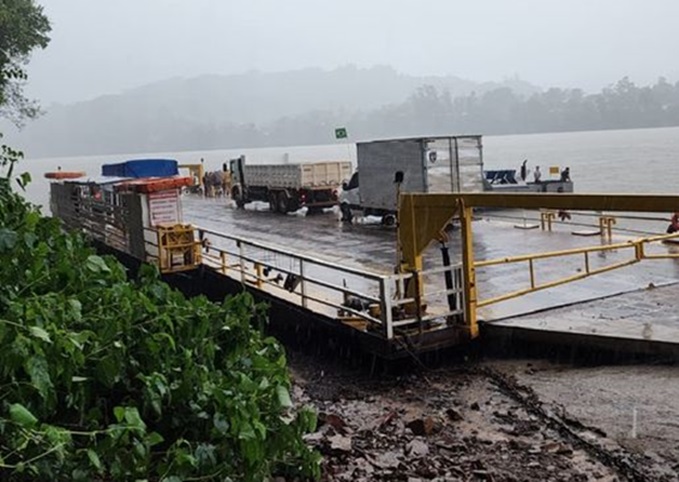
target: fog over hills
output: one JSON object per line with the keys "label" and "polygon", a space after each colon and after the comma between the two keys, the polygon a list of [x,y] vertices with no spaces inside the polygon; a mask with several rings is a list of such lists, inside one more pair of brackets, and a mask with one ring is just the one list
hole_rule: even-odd
{"label": "fog over hills", "polygon": [[330,71],[311,69],[274,73],[251,72],[239,75],[227,76],[210,75],[187,79],[172,79],[148,85],[129,91],[113,99],[139,103],[152,110],[169,110],[189,120],[204,120],[208,119],[241,123],[257,123],[268,122],[286,116],[295,116],[314,110],[349,111],[374,109],[388,104],[402,102],[418,88],[424,85],[431,85],[442,91],[448,91],[454,97],[468,94],[474,91],[481,93],[503,86],[509,87],[521,94],[537,92],[537,88],[519,80],[498,83],[492,82],[479,83],[451,76],[441,77],[421,77],[402,75],[387,66],[361,69],[351,66],[347,66]]}
{"label": "fog over hills", "polygon": [[252,0],[119,0],[115,2],[84,0],[38,0],[53,25],[49,48],[31,55],[25,94],[42,102],[46,114],[18,134],[2,124],[3,142],[23,149],[28,157],[320,144],[334,142],[334,127],[347,127],[350,141],[398,136],[471,133],[500,134],[679,125],[679,73],[675,46],[679,43],[678,0],[573,0],[565,2],[486,0],[455,2],[443,0],[345,0],[340,2]]}
{"label": "fog over hills", "polygon": [[389,67],[359,68],[348,66],[334,70],[308,69],[276,73],[253,72],[228,76],[209,75],[186,79],[176,78],[150,84],[121,93],[74,104],[47,106],[45,115],[29,123],[21,133],[0,125],[0,130],[7,133],[5,142],[24,150],[28,158],[79,155],[156,152],[248,147],[322,144],[334,142],[334,128],[342,126],[348,129],[351,141],[401,136],[475,133],[500,134],[668,126],[679,125],[679,82],[673,84],[663,78],[648,86],[637,86],[626,77],[597,93],[586,93],[580,89],[539,88],[517,79],[496,83],[478,83],[452,76],[424,77],[404,75]]}
{"label": "fog over hills", "polygon": [[[109,95],[73,104],[44,106],[45,114],[25,127],[21,133],[6,127],[10,140],[33,157],[221,147],[239,147],[252,144],[253,139],[244,132],[241,137],[230,135],[225,131],[246,131],[279,121],[321,112],[336,117],[338,122],[345,123],[357,112],[367,112],[406,101],[418,88],[427,85],[456,97],[506,87],[521,95],[537,92],[538,88],[517,79],[500,82],[479,83],[452,76],[420,77],[400,74],[390,67],[382,66],[365,69],[348,66],[329,71],[314,68],[278,73],[251,72],[230,76],[208,75],[185,79],[175,78],[142,86],[116,95]],[[314,141],[290,132],[286,135],[259,141],[265,145]],[[222,138],[214,131],[225,130]]]}

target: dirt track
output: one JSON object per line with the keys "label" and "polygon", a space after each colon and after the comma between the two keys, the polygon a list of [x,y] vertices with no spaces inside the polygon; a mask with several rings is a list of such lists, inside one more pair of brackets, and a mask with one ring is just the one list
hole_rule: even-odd
{"label": "dirt track", "polygon": [[[679,378],[677,367],[618,367],[576,368],[536,361],[491,361],[425,370],[407,370],[406,374],[370,377],[363,371],[355,371],[297,353],[290,353],[290,363],[295,383],[296,402],[313,404],[320,413],[319,430],[306,438],[323,453],[323,481],[393,480],[414,482],[420,480],[459,481],[477,480],[496,481],[679,481],[679,403],[679,384],[666,382]],[[636,437],[632,439],[632,405],[638,401]]]}

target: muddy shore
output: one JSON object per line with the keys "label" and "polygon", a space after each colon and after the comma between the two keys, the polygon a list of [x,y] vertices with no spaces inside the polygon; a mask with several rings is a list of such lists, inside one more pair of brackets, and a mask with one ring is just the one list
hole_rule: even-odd
{"label": "muddy shore", "polygon": [[306,437],[323,455],[323,481],[329,481],[626,481],[679,481],[679,367],[650,365],[579,367],[536,360],[490,360],[450,364],[429,369],[419,366],[371,376],[363,369],[350,369],[344,364],[312,357],[293,351],[288,354],[294,382],[294,397],[297,403],[314,405],[320,414],[318,431]]}

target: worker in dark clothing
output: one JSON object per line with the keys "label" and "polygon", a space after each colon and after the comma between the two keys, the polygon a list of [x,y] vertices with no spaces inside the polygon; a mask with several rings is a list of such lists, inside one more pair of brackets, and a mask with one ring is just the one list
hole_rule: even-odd
{"label": "worker in dark clothing", "polygon": [[570,174],[570,169],[571,168],[567,167],[561,172],[561,182],[569,182],[571,181]]}
{"label": "worker in dark clothing", "polygon": [[[560,209],[557,214],[557,215],[562,222],[563,222],[567,220],[571,220],[571,216],[569,212],[564,209]],[[557,191],[558,193],[562,193],[564,192],[563,187],[558,187]],[[562,176],[563,178],[563,173]]]}
{"label": "worker in dark clothing", "polygon": [[571,220],[571,216],[569,212],[563,209],[562,209],[558,211],[558,216],[561,221]]}

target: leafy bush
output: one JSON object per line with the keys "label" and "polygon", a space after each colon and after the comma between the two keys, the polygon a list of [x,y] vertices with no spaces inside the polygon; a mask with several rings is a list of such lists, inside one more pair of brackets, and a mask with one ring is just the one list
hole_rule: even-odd
{"label": "leafy bush", "polygon": [[197,480],[264,480],[272,474],[292,474],[313,479],[319,476],[319,456],[304,445],[301,435],[315,428],[315,414],[306,408],[296,412],[291,404],[285,355],[279,343],[252,328],[251,322],[264,314],[247,293],[232,297],[219,306],[201,297],[189,299],[160,281],[154,268],[144,266],[137,281],[128,281],[124,268],[113,258],[97,256],[79,235],[63,233],[57,220],[43,218],[4,184],[0,184],[0,420],[0,479],[25,480]]}

